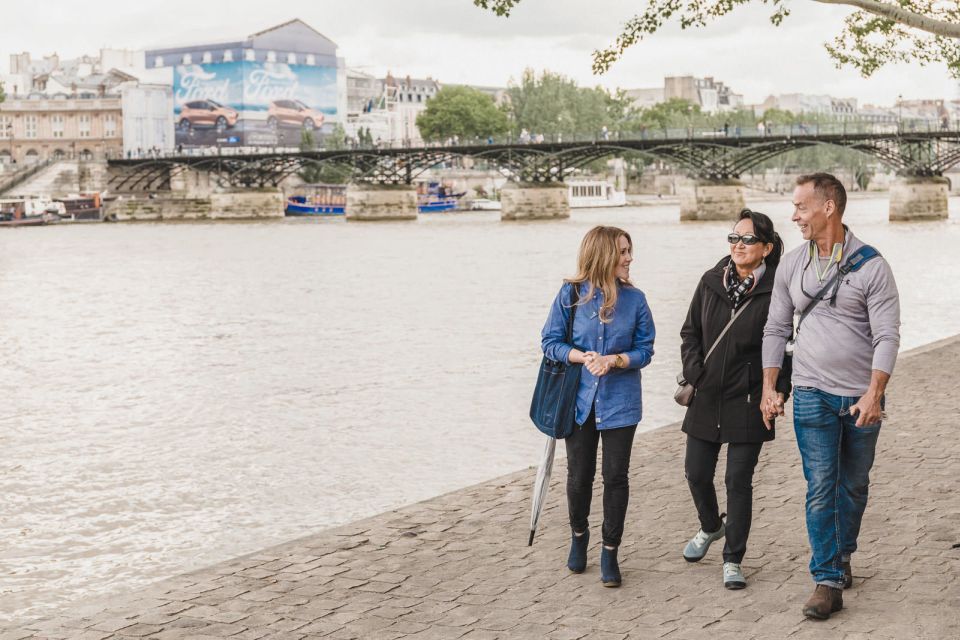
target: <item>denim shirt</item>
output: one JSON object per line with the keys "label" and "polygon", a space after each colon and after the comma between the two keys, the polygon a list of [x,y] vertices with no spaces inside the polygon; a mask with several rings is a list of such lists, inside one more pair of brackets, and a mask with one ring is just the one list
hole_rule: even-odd
{"label": "denim shirt", "polygon": [[[577,400],[576,421],[582,425],[594,408],[597,430],[631,426],[639,423],[642,417],[642,393],[640,369],[649,364],[654,352],[655,327],[645,296],[640,290],[630,286],[621,286],[610,322],[600,323],[599,314],[604,295],[597,288],[592,299],[586,301],[578,307],[574,318],[573,341],[577,348],[583,351],[594,351],[602,355],[623,354],[630,359],[626,369],[612,369],[604,376],[596,377],[583,366]],[[566,363],[573,345],[566,343],[566,326],[571,310],[569,306],[573,284],[564,283],[554,301],[542,332],[542,348],[546,357]],[[581,296],[587,292],[589,285],[584,283],[580,285]]]}

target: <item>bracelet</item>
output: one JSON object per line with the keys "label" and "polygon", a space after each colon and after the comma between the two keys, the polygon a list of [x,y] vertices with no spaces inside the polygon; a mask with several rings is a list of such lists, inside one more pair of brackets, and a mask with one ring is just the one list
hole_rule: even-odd
{"label": "bracelet", "polygon": [[615,356],[614,367],[617,368],[626,368],[626,363],[621,353]]}

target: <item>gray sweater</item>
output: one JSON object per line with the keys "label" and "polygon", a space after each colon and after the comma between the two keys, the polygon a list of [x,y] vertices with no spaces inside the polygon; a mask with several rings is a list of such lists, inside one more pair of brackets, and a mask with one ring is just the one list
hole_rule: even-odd
{"label": "gray sweater", "polygon": [[[854,397],[862,396],[868,389],[873,368],[892,375],[899,347],[900,306],[898,291],[890,266],[882,256],[868,261],[857,271],[842,277],[834,307],[830,303],[831,290],[803,321],[795,342],[792,383],[796,386],[810,386],[835,395]],[[822,287],[817,277],[815,264],[810,263],[810,243],[806,242],[785,254],[777,271],[763,340],[762,359],[764,369],[781,367],[786,344],[793,331],[795,316],[799,316]],[[863,244],[847,228],[842,255],[841,265]],[[837,270],[833,265],[823,279],[825,284]],[[821,259],[824,267],[828,259]]]}

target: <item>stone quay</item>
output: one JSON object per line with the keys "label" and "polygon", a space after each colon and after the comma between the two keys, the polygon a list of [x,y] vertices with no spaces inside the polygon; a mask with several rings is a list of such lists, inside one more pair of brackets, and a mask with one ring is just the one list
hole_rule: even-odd
{"label": "stone quay", "polygon": [[[0,640],[51,639],[109,640],[127,638],[211,640],[215,638],[295,640],[310,638],[396,640],[410,638],[470,639],[529,638],[612,640],[660,638],[726,640],[779,639],[905,640],[958,638],[960,626],[960,494],[957,490],[960,418],[955,411],[960,381],[945,374],[960,362],[960,336],[902,354],[891,387],[858,551],[853,558],[854,586],[844,593],[844,609],[825,622],[805,620],[800,609],[812,590],[804,516],[805,485],[789,415],[778,426],[778,438],[764,447],[755,478],[753,530],[744,564],[748,587],[740,592],[723,589],[719,544],[698,564],[684,562],[680,550],[699,526],[683,474],[683,437],[677,424],[637,435],[633,452],[630,505],[621,559],[624,581],[621,589],[602,588],[598,574],[599,534],[592,543],[587,572],[575,576],[564,567],[569,538],[564,495],[565,461],[558,459],[540,529],[532,547],[526,546],[534,468],[525,470],[181,576],[105,601],[79,605],[55,618],[18,624],[0,632]],[[594,528],[598,527],[601,500],[599,478],[593,504]]]}

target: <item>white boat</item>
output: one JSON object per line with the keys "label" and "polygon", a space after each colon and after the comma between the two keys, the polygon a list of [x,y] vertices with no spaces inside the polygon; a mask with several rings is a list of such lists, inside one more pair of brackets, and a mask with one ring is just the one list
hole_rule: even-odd
{"label": "white boat", "polygon": [[36,226],[57,223],[65,213],[64,205],[59,202],[52,202],[46,199],[17,197],[0,199],[0,226],[7,227]]}
{"label": "white boat", "polygon": [[481,198],[477,198],[472,200],[470,208],[471,210],[492,211],[496,211],[501,210],[502,206],[500,201]]}
{"label": "white boat", "polygon": [[624,191],[618,191],[608,180],[578,180],[567,180],[569,203],[570,208],[611,207],[626,206],[626,195]]}

